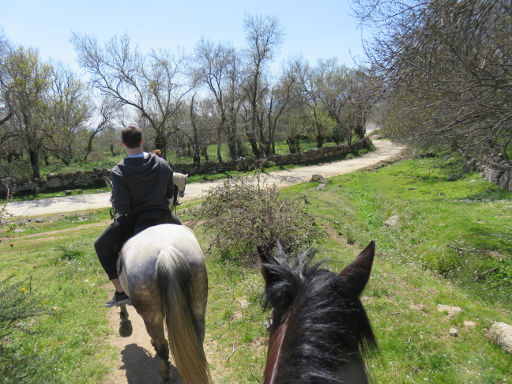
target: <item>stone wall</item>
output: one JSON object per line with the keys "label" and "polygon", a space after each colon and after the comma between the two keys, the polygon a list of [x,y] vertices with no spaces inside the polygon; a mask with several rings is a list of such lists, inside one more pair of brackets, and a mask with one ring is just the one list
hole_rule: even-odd
{"label": "stone wall", "polygon": [[301,164],[333,158],[355,152],[365,148],[370,149],[372,144],[370,139],[366,138],[353,143],[351,146],[345,145],[330,147],[307,151],[299,154],[273,155],[259,159],[242,157],[236,160],[232,160],[223,162],[206,162],[199,165],[187,164],[172,164],[174,170],[178,172],[193,174],[212,174],[235,170],[242,171],[249,171],[254,169],[276,165]]}
{"label": "stone wall", "polygon": [[502,189],[512,192],[512,164],[505,160],[499,155],[489,156],[485,157],[481,160],[474,160],[468,163],[465,169],[467,171],[472,170],[481,171],[483,176],[486,180],[497,185]]}
{"label": "stone wall", "polygon": [[78,189],[98,187],[106,187],[104,178],[110,176],[110,170],[106,169],[96,168],[91,171],[80,171],[72,173],[62,174],[57,174],[49,173],[45,179],[35,179],[31,181],[17,177],[10,177],[0,180],[0,191],[5,191],[7,186],[10,192],[19,195],[31,193],[47,192],[51,191],[71,189]]}
{"label": "stone wall", "polygon": [[[274,155],[260,159],[242,157],[234,161],[218,162],[207,162],[199,165],[187,164],[172,164],[174,170],[181,173],[196,174],[220,173],[233,170],[246,171],[274,165],[301,164],[333,158],[357,151],[364,148],[370,149],[372,145],[370,139],[366,138],[350,145],[343,145],[307,151],[299,154]],[[105,186],[105,178],[110,175],[111,170],[96,168],[92,171],[81,171],[65,174],[48,174],[46,179],[36,179],[32,181],[11,177],[0,180],[0,191],[5,191],[7,187],[17,195],[40,192],[46,192],[58,190],[91,188]]]}

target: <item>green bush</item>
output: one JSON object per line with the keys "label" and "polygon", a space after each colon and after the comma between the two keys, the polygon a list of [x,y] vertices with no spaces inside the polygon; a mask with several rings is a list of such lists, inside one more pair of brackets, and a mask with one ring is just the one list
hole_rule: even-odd
{"label": "green bush", "polygon": [[255,263],[256,247],[260,246],[269,251],[274,248],[278,239],[287,252],[293,252],[310,245],[313,241],[319,230],[313,217],[307,214],[304,209],[306,202],[303,196],[286,197],[280,196],[275,185],[271,184],[260,174],[250,178],[229,179],[220,186],[209,191],[201,207],[202,211],[199,218],[207,232],[213,236],[212,246],[221,258],[240,264],[250,265]]}
{"label": "green bush", "polygon": [[[0,375],[3,383],[20,383],[43,382],[48,379],[56,383],[46,358],[36,353],[35,347],[28,352],[20,342],[20,333],[32,333],[33,319],[44,312],[44,305],[36,294],[32,293],[30,279],[13,283],[11,277],[0,281]],[[32,374],[37,371],[37,375]]]}

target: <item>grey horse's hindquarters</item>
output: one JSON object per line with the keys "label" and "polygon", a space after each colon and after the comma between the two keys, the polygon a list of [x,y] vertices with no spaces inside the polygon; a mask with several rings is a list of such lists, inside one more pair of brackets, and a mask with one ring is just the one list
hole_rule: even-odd
{"label": "grey horse's hindquarters", "polygon": [[204,320],[208,288],[208,283],[204,258],[196,238],[190,230],[180,225],[165,224],[148,228],[135,236],[126,243],[121,252],[123,267],[120,277],[122,286],[131,297],[135,308],[144,319],[148,331],[151,335],[161,361],[161,375],[168,375],[167,358],[161,337],[164,320],[167,324],[169,344],[177,367],[184,384],[201,384],[210,382],[208,366],[202,344],[204,336]]}

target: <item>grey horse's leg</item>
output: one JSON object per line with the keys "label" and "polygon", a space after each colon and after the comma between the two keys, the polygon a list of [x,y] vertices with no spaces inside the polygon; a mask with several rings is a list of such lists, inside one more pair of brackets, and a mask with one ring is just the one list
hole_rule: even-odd
{"label": "grey horse's leg", "polygon": [[[171,368],[169,360],[169,352],[168,343],[165,337],[164,329],[163,324],[163,319],[161,316],[157,316],[156,321],[154,317],[146,316],[142,315],[145,323],[146,329],[151,338],[151,342],[160,360],[160,378],[163,383],[170,383],[170,372]],[[151,321],[147,319],[151,319]]]}
{"label": "grey horse's leg", "polygon": [[122,304],[120,307],[120,318],[121,320],[119,329],[119,333],[121,337],[126,337],[131,336],[133,330],[131,322],[128,317],[129,317],[126,307],[126,304]]}

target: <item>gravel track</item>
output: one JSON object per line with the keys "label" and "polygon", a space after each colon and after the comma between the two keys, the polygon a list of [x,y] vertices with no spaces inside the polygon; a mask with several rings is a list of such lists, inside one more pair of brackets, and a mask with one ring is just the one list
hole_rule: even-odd
{"label": "gravel track", "polygon": [[[404,147],[386,140],[372,140],[377,150],[353,159],[337,161],[318,165],[308,166],[273,172],[269,174],[271,181],[276,183],[279,187],[283,187],[303,182],[309,181],[313,174],[319,174],[325,177],[330,177],[344,174],[359,170],[393,158],[400,154]],[[87,194],[9,203],[6,208],[8,213],[15,217],[26,217],[57,213],[81,211],[110,207],[110,192]],[[203,197],[209,189],[221,184],[223,179],[213,181],[188,184],[185,197],[180,200],[186,202]]]}

